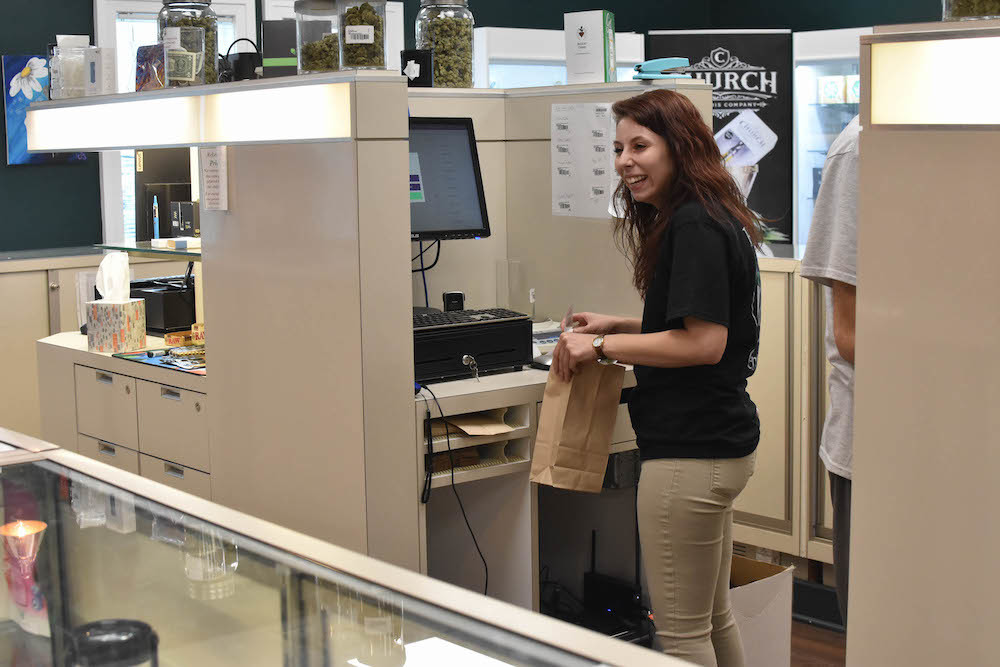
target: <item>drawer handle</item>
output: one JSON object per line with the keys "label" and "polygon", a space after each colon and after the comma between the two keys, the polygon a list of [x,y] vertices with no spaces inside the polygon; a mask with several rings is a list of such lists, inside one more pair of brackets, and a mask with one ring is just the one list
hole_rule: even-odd
{"label": "drawer handle", "polygon": [[161,397],[172,400],[179,401],[181,400],[181,395],[179,391],[175,390],[165,387],[161,387]]}
{"label": "drawer handle", "polygon": [[105,455],[113,457],[117,456],[116,455],[116,448],[110,445],[103,442],[98,442],[98,452]]}
{"label": "drawer handle", "polygon": [[181,479],[185,478],[184,477],[184,469],[170,464],[165,462],[164,466],[164,470],[165,474]]}
{"label": "drawer handle", "polygon": [[113,384],[113,378],[111,374],[106,373],[99,371],[95,371],[96,379],[99,382],[105,384]]}

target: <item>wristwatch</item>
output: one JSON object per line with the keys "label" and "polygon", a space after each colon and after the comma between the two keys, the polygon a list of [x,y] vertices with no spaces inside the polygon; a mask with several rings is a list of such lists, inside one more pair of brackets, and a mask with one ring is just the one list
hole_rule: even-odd
{"label": "wristwatch", "polygon": [[618,363],[614,360],[606,357],[603,349],[603,345],[605,336],[603,334],[593,338],[593,346],[595,349],[597,356],[597,362],[602,365],[612,365]]}

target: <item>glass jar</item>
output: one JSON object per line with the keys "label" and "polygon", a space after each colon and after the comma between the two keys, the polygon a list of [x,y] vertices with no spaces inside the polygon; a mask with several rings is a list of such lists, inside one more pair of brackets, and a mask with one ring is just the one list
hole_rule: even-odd
{"label": "glass jar", "polygon": [[385,0],[372,0],[365,2],[346,0],[341,7],[341,64],[343,68],[358,69],[386,69],[385,38]]}
{"label": "glass jar", "polygon": [[[211,6],[211,0],[163,0],[163,6],[158,14],[159,42],[165,42],[167,28],[195,27],[204,29],[204,52],[200,58],[203,63],[205,83],[218,83],[218,36],[217,17]],[[192,85],[186,81],[177,85]]]}
{"label": "glass jar", "polygon": [[297,58],[298,74],[336,71],[340,70],[340,23],[336,0],[298,0],[293,4],[296,18]]}
{"label": "glass jar", "polygon": [[943,12],[943,20],[947,21],[952,20],[983,19],[1000,18],[1000,0],[942,0]]}
{"label": "glass jar", "polygon": [[433,54],[434,70],[433,87],[473,87],[473,37],[474,19],[466,0],[421,0],[421,7],[417,16],[415,27],[417,48],[431,50]]}

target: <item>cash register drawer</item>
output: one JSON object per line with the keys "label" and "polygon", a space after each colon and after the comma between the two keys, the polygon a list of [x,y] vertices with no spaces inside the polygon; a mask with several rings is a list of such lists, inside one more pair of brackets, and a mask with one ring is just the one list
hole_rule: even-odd
{"label": "cash register drawer", "polygon": [[121,445],[134,450],[138,450],[138,432],[136,406],[136,381],[132,378],[85,366],[76,365],[74,369],[78,432],[115,445]]}
{"label": "cash register drawer", "polygon": [[137,452],[122,446],[102,441],[82,434],[78,434],[78,450],[80,454],[134,474],[139,474],[139,456]]}
{"label": "cash register drawer", "polygon": [[206,396],[200,393],[138,379],[138,403],[139,449],[141,453],[176,462],[188,467],[210,472],[207,406]]}
{"label": "cash register drawer", "polygon": [[141,476],[161,483],[176,489],[207,499],[211,499],[211,489],[210,476],[202,472],[168,461],[143,454],[139,454],[139,467]]}

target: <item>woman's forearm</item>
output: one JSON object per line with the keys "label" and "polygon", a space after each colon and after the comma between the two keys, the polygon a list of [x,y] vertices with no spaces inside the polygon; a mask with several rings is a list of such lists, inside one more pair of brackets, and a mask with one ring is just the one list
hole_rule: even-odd
{"label": "woman's forearm", "polygon": [[621,317],[615,324],[612,333],[619,334],[639,334],[641,331],[641,319],[637,318],[633,318]]}
{"label": "woman's forearm", "polygon": [[[653,367],[672,368],[716,364],[721,357],[718,346],[718,341],[711,341],[704,336],[686,329],[675,329],[667,331],[645,334],[610,334],[605,336],[603,346],[605,356],[625,364],[636,364]],[[722,341],[723,351],[726,343]]]}

